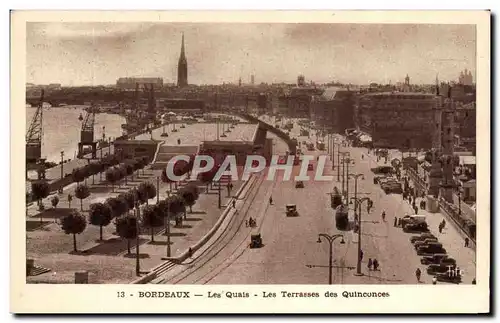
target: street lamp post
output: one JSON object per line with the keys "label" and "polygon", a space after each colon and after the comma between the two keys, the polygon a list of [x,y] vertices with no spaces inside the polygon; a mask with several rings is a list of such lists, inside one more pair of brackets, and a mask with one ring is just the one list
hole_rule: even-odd
{"label": "street lamp post", "polygon": [[321,239],[322,237],[326,239],[326,240],[329,244],[329,284],[331,285],[333,280],[332,279],[333,258],[333,243],[337,238],[341,238],[341,244],[345,244],[344,240],[343,235],[339,234],[334,235],[330,235],[322,233],[318,235],[318,238],[317,243],[322,243]]}
{"label": "street lamp post", "polygon": [[140,256],[139,245],[140,237],[139,239],[140,234],[139,221],[140,215],[140,211],[139,204],[137,203],[135,208],[136,220],[136,231],[137,229],[136,238],[136,276],[140,276]]}
{"label": "street lamp post", "polygon": [[156,185],[157,190],[156,194],[157,200],[157,204],[159,203],[160,183],[160,178],[161,177],[157,176],[157,187]]}
{"label": "street lamp post", "polygon": [[[357,193],[357,182],[359,177],[364,178],[364,174],[349,174],[349,177],[353,177],[355,180],[355,190],[354,197],[355,203],[354,210],[355,214],[355,218],[357,218],[358,230],[358,255],[357,264],[356,275],[358,276],[363,275],[361,272],[361,206],[360,208],[361,203],[365,200],[369,200],[370,199],[366,197],[362,199],[358,200]],[[359,213],[356,217],[357,212],[358,211],[356,211],[359,206]]]}
{"label": "street lamp post", "polygon": [[348,158],[344,158],[345,168],[345,177],[346,181],[345,188],[345,192],[347,201],[348,203],[349,197],[349,177],[350,179],[349,172],[349,166],[352,161],[353,163],[353,158],[352,160],[349,156]]}
{"label": "street lamp post", "polygon": [[222,207],[221,194],[221,183],[219,178],[218,183],[218,208],[220,209]]}

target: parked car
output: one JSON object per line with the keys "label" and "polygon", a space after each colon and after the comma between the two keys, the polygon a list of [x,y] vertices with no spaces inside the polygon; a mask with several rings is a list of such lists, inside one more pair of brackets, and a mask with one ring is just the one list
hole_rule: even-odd
{"label": "parked car", "polygon": [[410,238],[410,242],[413,243],[430,238],[437,238],[431,233],[423,233],[419,235],[415,235]]}
{"label": "parked car", "polygon": [[424,215],[405,215],[401,220],[401,224],[403,227],[407,224],[421,223],[426,222],[426,216]]}
{"label": "parked car", "polygon": [[403,192],[402,186],[401,183],[397,182],[389,182],[391,183],[386,183],[381,185],[382,189],[384,190],[385,194],[393,194],[391,193],[398,194],[402,194]]}
{"label": "parked car", "polygon": [[433,264],[429,265],[427,269],[427,273],[431,275],[434,275],[438,273],[447,273],[450,275],[455,275],[455,272],[456,264],[453,264],[442,263],[438,264]]}
{"label": "parked car", "polygon": [[437,238],[427,238],[429,239],[422,240],[415,242],[414,246],[416,250],[419,246],[430,244],[428,243],[434,242],[438,242]]}
{"label": "parked car", "polygon": [[458,284],[462,281],[460,273],[457,273],[451,274],[448,272],[444,272],[446,273],[437,273],[435,276],[437,277],[437,281],[441,282],[445,282]]}
{"label": "parked car", "polygon": [[377,166],[379,167],[371,168],[371,171],[376,174],[390,174],[394,173],[394,168],[391,166]]}
{"label": "parked car", "polygon": [[423,246],[420,246],[417,250],[417,255],[422,256],[431,256],[435,254],[445,254],[448,252],[439,244],[435,244],[431,243]]}
{"label": "parked car", "polygon": [[449,256],[446,254],[435,254],[431,256],[425,256],[421,258],[421,264],[425,265],[434,264],[440,263],[443,259],[447,258]]}

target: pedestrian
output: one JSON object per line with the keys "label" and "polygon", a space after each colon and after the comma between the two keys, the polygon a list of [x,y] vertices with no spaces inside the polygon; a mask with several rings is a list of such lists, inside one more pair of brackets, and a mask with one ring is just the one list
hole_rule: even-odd
{"label": "pedestrian", "polygon": [[469,238],[466,237],[465,240],[465,245],[463,246],[468,247],[469,247]]}
{"label": "pedestrian", "polygon": [[248,227],[248,220],[245,220],[245,226]]}
{"label": "pedestrian", "polygon": [[435,285],[437,284],[437,276],[434,276],[432,279],[432,284]]}
{"label": "pedestrian", "polygon": [[398,225],[396,226],[400,227],[402,225],[402,221],[401,218],[398,218]]}
{"label": "pedestrian", "polygon": [[415,214],[418,214],[418,207],[416,205],[414,206]]}
{"label": "pedestrian", "polygon": [[360,255],[359,253],[360,261],[361,263],[363,259],[363,252],[364,251],[360,250]]}
{"label": "pedestrian", "polygon": [[269,199],[269,204],[272,205],[273,203],[272,195]]}
{"label": "pedestrian", "polygon": [[375,258],[373,261],[373,270],[376,271],[378,270],[379,266],[378,260]]}
{"label": "pedestrian", "polygon": [[369,270],[371,271],[372,269],[372,263],[373,265],[372,260],[373,259],[369,258],[368,262],[368,266],[367,264]]}
{"label": "pedestrian", "polygon": [[447,222],[443,219],[441,223],[442,223],[443,229],[445,227],[446,223]]}
{"label": "pedestrian", "polygon": [[189,247],[188,252],[188,257],[191,258],[192,256],[192,249],[193,248]]}
{"label": "pedestrian", "polygon": [[398,221],[397,217],[394,217],[394,227],[397,227]]}
{"label": "pedestrian", "polygon": [[441,223],[440,225],[439,223],[438,229],[439,233],[442,233],[443,228]]}
{"label": "pedestrian", "polygon": [[233,200],[232,203],[233,208],[236,208],[236,200]]}
{"label": "pedestrian", "polygon": [[417,268],[416,273],[415,271],[416,277],[418,282],[420,282],[421,275],[421,271],[420,268]]}

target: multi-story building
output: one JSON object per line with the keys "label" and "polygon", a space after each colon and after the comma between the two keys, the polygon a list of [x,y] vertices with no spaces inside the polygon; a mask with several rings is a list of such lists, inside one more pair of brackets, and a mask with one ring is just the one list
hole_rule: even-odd
{"label": "multi-story building", "polygon": [[329,132],[342,133],[347,129],[355,127],[354,118],[354,112],[355,92],[345,88],[330,87],[326,89],[322,95],[313,97],[311,104],[311,120],[315,122],[316,126]]}
{"label": "multi-story building", "polygon": [[311,105],[312,97],[316,95],[321,95],[324,90],[313,87],[296,87],[291,89],[290,93],[283,95],[279,97],[280,102],[279,105],[279,109],[282,114],[292,118],[310,118],[311,114]]}
{"label": "multi-story building", "polygon": [[357,126],[363,131],[371,135],[374,147],[396,148],[405,150],[410,148],[415,149],[428,149],[432,148],[433,136],[435,129],[434,124],[435,112],[438,102],[436,95],[432,94],[405,92],[386,92],[382,93],[373,93],[360,96],[357,101],[356,108],[356,116]]}
{"label": "multi-story building", "polygon": [[136,89],[136,84],[138,84],[140,89],[144,89],[144,86],[149,86],[152,84],[155,90],[160,90],[163,86],[163,78],[155,77],[128,77],[124,78],[119,78],[116,83],[116,88],[123,90],[127,90],[131,91]]}

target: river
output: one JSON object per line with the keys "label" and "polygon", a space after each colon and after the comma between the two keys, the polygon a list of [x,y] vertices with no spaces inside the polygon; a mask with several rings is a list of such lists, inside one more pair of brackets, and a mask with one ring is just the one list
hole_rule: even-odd
{"label": "river", "polygon": [[[76,156],[80,139],[80,132],[82,123],[79,119],[80,114],[85,117],[84,106],[68,106],[66,107],[44,107],[43,116],[43,128],[42,155],[47,161],[60,162],[60,152],[64,151],[64,159],[74,159]],[[103,131],[103,125],[105,128],[105,136],[114,138],[122,135],[121,125],[125,122],[124,118],[115,114],[106,114],[96,114],[94,132],[94,140],[102,139]],[[26,130],[29,126],[36,111],[36,108],[26,107]]]}

